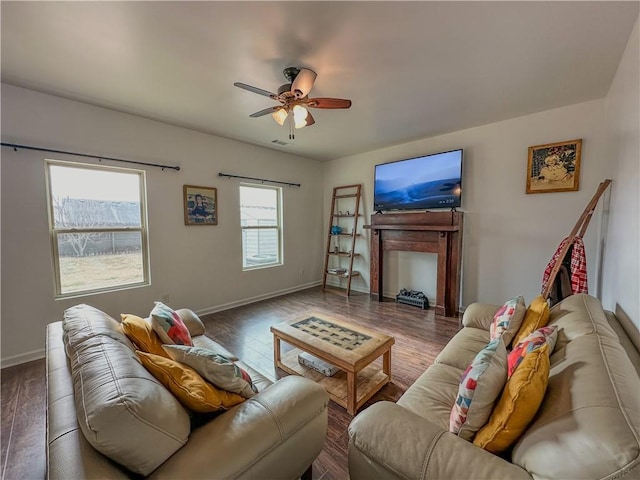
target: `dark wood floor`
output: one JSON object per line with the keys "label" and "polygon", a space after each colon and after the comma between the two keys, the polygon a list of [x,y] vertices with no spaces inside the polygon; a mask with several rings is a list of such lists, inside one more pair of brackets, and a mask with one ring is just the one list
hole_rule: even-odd
{"label": "dark wood floor", "polygon": [[[382,400],[396,401],[402,394],[433,361],[436,356],[458,329],[458,320],[436,317],[432,310],[422,310],[416,307],[388,302],[379,303],[370,299],[369,295],[356,293],[347,298],[331,293],[323,293],[319,287],[306,290],[202,317],[209,336],[223,345],[252,367],[272,379],[284,372],[276,372],[273,365],[273,341],[269,329],[272,324],[291,319],[313,311],[333,315],[370,328],[377,329],[395,337],[396,342],[392,350],[392,381],[373,397],[367,404]],[[1,456],[2,480],[25,479],[41,479],[45,477],[46,464],[45,449],[45,374],[44,359],[4,369],[1,373],[2,404],[1,419]],[[330,402],[329,409],[329,430],[324,449],[314,463],[313,478],[317,480],[348,479],[347,460],[348,426],[352,418],[344,409]]]}

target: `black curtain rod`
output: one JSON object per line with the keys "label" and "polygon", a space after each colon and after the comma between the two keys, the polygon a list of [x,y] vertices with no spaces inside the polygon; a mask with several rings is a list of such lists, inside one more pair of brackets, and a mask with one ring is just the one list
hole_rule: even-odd
{"label": "black curtain rod", "polygon": [[220,172],[219,177],[235,178],[253,180],[255,181],[266,182],[291,186],[301,187],[301,184],[297,183],[284,182],[280,181],[265,179],[250,177],[242,176],[227,174]]}
{"label": "black curtain rod", "polygon": [[96,155],[73,152],[25,145],[6,143],[2,142],[1,146],[13,148],[15,150],[20,149],[24,149],[47,152],[71,155],[97,159],[101,161],[104,160],[148,166],[160,168],[163,170],[168,169],[179,171],[181,167],[177,166],[173,166],[129,160]]}

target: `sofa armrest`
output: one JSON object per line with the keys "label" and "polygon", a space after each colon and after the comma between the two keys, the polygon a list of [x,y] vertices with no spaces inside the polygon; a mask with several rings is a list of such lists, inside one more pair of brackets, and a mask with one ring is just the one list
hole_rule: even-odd
{"label": "sofa armrest", "polygon": [[389,402],[378,402],[368,408],[355,417],[349,427],[349,472],[351,480],[388,479],[447,479],[464,478],[485,479],[532,479],[527,471],[464,440],[440,428],[431,422],[396,404]]}
{"label": "sofa armrest", "polygon": [[190,309],[183,308],[175,311],[180,317],[185,324],[189,331],[191,336],[201,335],[205,334],[205,327],[203,323],[197,315]]}
{"label": "sofa armrest", "polygon": [[262,478],[290,480],[299,477],[311,464],[323,448],[327,429],[327,413],[328,395],[323,387],[308,379],[296,376],[288,376],[276,382],[272,386],[233,408],[192,432],[189,441],[150,476],[154,479],[199,478],[234,479],[239,478]]}
{"label": "sofa armrest", "polygon": [[472,303],[465,309],[462,320],[463,327],[470,327],[482,329],[488,331],[496,313],[501,307],[500,305],[477,303]]}

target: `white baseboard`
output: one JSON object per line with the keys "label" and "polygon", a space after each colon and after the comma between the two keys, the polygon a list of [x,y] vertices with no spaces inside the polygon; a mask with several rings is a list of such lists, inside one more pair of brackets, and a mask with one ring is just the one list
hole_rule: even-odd
{"label": "white baseboard", "polygon": [[305,284],[278,291],[272,292],[249,298],[242,299],[237,301],[224,304],[203,309],[196,311],[196,314],[200,316],[218,312],[242,306],[291,293],[321,285],[322,281],[316,281]]}
{"label": "white baseboard", "polygon": [[45,348],[37,350],[1,359],[1,368],[5,368],[32,361],[41,359],[45,357]]}

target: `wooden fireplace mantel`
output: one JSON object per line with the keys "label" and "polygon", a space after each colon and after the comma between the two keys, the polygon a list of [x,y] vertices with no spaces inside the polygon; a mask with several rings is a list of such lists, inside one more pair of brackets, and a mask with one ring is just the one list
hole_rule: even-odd
{"label": "wooden fireplace mantel", "polygon": [[383,262],[384,252],[393,250],[432,253],[437,253],[437,278],[435,311],[437,315],[450,316],[457,316],[460,290],[461,247],[462,239],[463,213],[455,211],[445,212],[371,214],[371,224],[364,226],[372,231],[371,240],[370,294],[377,297],[378,301],[383,301]]}

